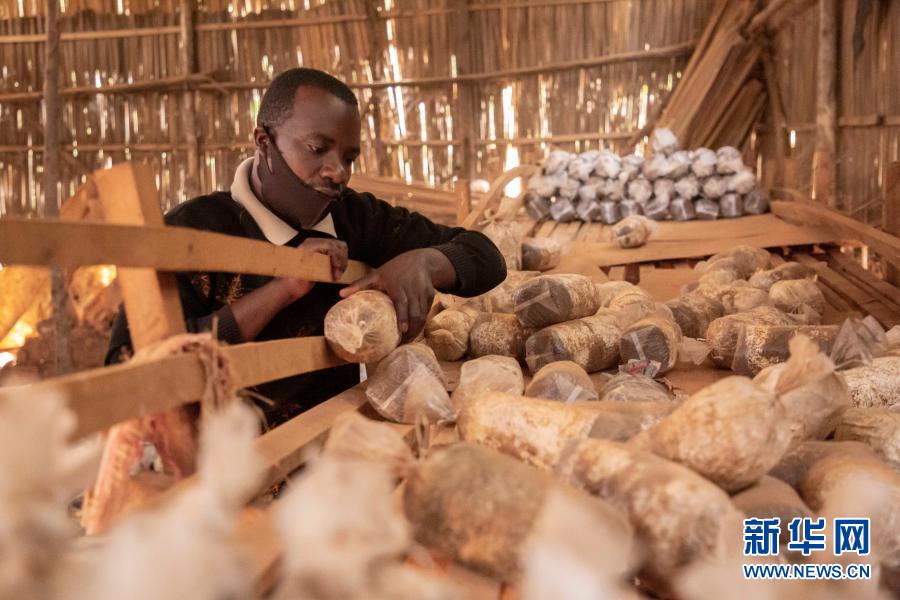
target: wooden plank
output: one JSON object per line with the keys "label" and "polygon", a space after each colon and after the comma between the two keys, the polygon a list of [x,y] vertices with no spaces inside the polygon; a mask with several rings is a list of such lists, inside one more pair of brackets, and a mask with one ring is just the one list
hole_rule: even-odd
{"label": "wooden plank", "polygon": [[609,226],[599,223],[591,224],[589,233],[585,241],[590,242],[601,242],[605,240],[608,235]]}
{"label": "wooden plank", "polygon": [[770,206],[773,213],[784,220],[802,226],[813,227],[824,232],[829,232],[831,239],[818,241],[838,241],[844,239],[854,239],[867,245],[890,263],[900,266],[900,238],[874,228],[861,222],[811,202],[787,201],[773,201]]}
{"label": "wooden plank", "polygon": [[534,236],[535,237],[551,237],[552,233],[558,225],[556,221],[550,220],[545,220],[539,227]]}
{"label": "wooden plank", "polygon": [[559,224],[555,229],[551,237],[564,246],[566,246],[572,242],[577,235],[578,231],[581,227],[581,223],[577,221]]}
{"label": "wooden plank", "polygon": [[267,432],[259,438],[256,447],[266,460],[268,467],[263,484],[260,488],[260,492],[283,480],[302,465],[305,461],[307,450],[313,445],[323,441],[334,420],[345,413],[359,410],[368,405],[363,383],[320,404],[279,426]]}
{"label": "wooden plank", "polygon": [[[325,255],[254,240],[179,227],[63,222],[32,219],[0,219],[0,263],[74,267],[98,264],[115,264],[121,267],[142,267],[146,270],[179,271],[210,271],[243,273],[281,277],[288,276],[323,282],[332,282],[330,260]],[[367,268],[363,263],[351,261],[338,283],[350,283],[365,275]]]}
{"label": "wooden plank", "polygon": [[833,290],[854,308],[858,307],[863,313],[872,315],[884,328],[890,328],[900,323],[900,316],[870,296],[839,273],[828,267],[826,263],[815,259],[808,255],[798,254],[794,257],[799,262],[816,270],[820,282],[825,284]]}
{"label": "wooden plank", "polygon": [[[156,273],[153,268],[118,269],[117,276],[126,312],[129,316],[129,330],[133,346],[136,350],[163,339],[186,331],[177,285],[173,273]],[[163,220],[152,170],[147,165],[124,163],[109,169],[96,172],[94,177],[106,222],[124,225],[163,227]],[[66,236],[57,235],[55,228],[44,233],[44,239],[19,239],[14,233],[7,242],[31,247],[32,251],[43,252],[51,266],[72,266],[52,258],[78,254],[80,249],[94,246],[94,238],[67,239],[63,246],[56,245]],[[88,225],[98,228],[110,227],[104,224],[56,223],[57,227]],[[117,256],[117,252],[108,251],[104,256],[107,260],[93,264],[99,264]],[[162,255],[167,249],[158,247],[153,250]],[[131,239],[128,244],[136,245],[139,241]]]}
{"label": "wooden plank", "polygon": [[[190,353],[142,363],[129,363],[85,371],[24,386],[0,387],[0,402],[15,398],[36,398],[51,394],[65,397],[79,421],[73,437],[78,438],[104,430],[119,422],[159,412],[198,400],[202,397],[205,387],[204,369],[199,359]],[[239,388],[250,387],[265,382],[346,364],[330,352],[323,337],[309,337],[242,344],[221,349],[233,367],[234,384]]]}
{"label": "wooden plank", "polygon": [[647,269],[646,265],[642,265],[640,277],[640,287],[652,296],[657,302],[664,302],[680,295],[682,286],[697,280],[700,275],[685,264],[686,268],[673,268]]}
{"label": "wooden plank", "polygon": [[222,348],[225,354],[231,362],[236,385],[240,387],[250,387],[286,377],[347,364],[330,351],[324,337],[319,336],[283,339],[263,342],[248,343]]}
{"label": "wooden plank", "polygon": [[856,284],[884,305],[900,313],[900,289],[877,277],[836,248],[831,248],[827,250],[829,266],[833,269],[841,273],[852,282]]}
{"label": "wooden plank", "polygon": [[582,223],[573,241],[587,241],[589,238],[594,228],[594,223]]}
{"label": "wooden plank", "polygon": [[580,254],[600,267],[641,262],[654,262],[660,260],[705,257],[741,244],[763,247],[772,247],[833,241],[836,236],[812,227],[796,227],[770,214],[717,221],[713,223],[704,221],[662,222],[657,233],[641,248],[623,249],[607,241],[601,243],[573,242],[568,251]]}

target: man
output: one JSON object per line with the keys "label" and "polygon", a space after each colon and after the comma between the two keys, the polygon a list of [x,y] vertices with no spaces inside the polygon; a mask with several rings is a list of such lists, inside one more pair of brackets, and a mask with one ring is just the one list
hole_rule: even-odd
{"label": "man", "polygon": [[[325,312],[339,300],[365,288],[385,291],[394,303],[405,342],[412,340],[422,329],[436,290],[463,296],[480,295],[500,283],[507,275],[504,260],[494,245],[481,233],[437,225],[422,216],[347,188],[353,163],[360,154],[360,118],[356,97],[346,85],[322,71],[298,68],[281,73],[269,86],[260,106],[254,135],[256,154],[239,165],[230,192],[218,192],[189,201],[173,209],[166,217],[167,224],[219,232],[323,253],[330,256],[335,279],[343,272],[349,258],[367,263],[376,270],[348,287],[291,279],[224,273],[183,273],[176,275],[189,331],[209,330],[215,322],[217,337],[229,343],[322,335]],[[347,365],[261,385],[258,392],[272,401],[273,405],[264,408],[271,425],[280,422],[360,382],[358,365]],[[131,345],[123,310],[114,324],[107,364],[127,355]]]}

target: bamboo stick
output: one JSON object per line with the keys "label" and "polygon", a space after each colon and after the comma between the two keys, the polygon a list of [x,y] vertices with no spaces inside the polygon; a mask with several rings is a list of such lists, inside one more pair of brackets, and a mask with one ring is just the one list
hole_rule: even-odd
{"label": "bamboo stick", "polygon": [[[153,27],[117,30],[91,31],[64,32],[60,34],[60,41],[66,42],[120,39],[138,37],[152,37],[170,34],[178,34],[181,29],[177,26],[168,26],[166,27]],[[9,44],[44,43],[47,38],[46,34],[15,34],[13,35],[0,35],[0,45]]]}
{"label": "bamboo stick", "polygon": [[[186,88],[197,89],[202,83],[204,91],[223,91],[208,74],[193,74],[188,76],[182,75],[152,80],[129,83],[113,84],[102,86],[78,86],[60,89],[59,95],[63,97],[123,94],[135,94],[156,91],[174,91]],[[0,93],[0,103],[28,103],[39,100],[44,96],[42,91],[31,91],[29,92],[16,92]]]}
{"label": "bamboo stick", "polygon": [[[577,69],[582,69],[626,62],[649,60],[677,56],[690,53],[694,42],[689,42],[647,51],[637,51],[557,63],[448,77],[437,77],[391,81],[361,82],[348,82],[348,86],[357,89],[381,89],[393,87],[424,87],[466,82],[478,82]],[[98,86],[80,86],[61,89],[60,95],[64,97],[140,93],[151,91],[181,90],[185,88],[208,92],[223,92],[229,90],[251,90],[268,88],[268,82],[217,82],[210,75],[194,74],[164,78],[149,81]],[[42,91],[0,93],[0,103],[24,103],[42,99]]]}
{"label": "bamboo stick", "polygon": [[[480,147],[507,145],[527,146],[548,143],[573,143],[583,141],[608,141],[632,139],[638,132],[630,131],[620,132],[574,133],[537,137],[521,137],[473,140],[473,146]],[[186,143],[133,143],[129,144],[62,144],[62,149],[66,151],[93,152],[101,151],[108,152],[165,152],[187,149]],[[384,139],[380,142],[386,146],[407,146],[412,147],[425,146],[432,147],[459,146],[463,140],[457,139],[444,140]],[[211,142],[199,144],[201,151],[230,150],[244,150],[254,147],[252,142]],[[32,145],[2,145],[0,149],[0,153],[14,153],[40,151],[40,147]],[[798,131],[812,130],[814,125],[797,125]]]}
{"label": "bamboo stick", "polygon": [[[481,82],[570,70],[591,68],[606,65],[681,56],[692,52],[694,41],[648,50],[626,52],[598,57],[532,66],[475,73],[453,77],[431,77],[366,83],[360,82],[348,82],[349,87],[357,89],[379,89],[391,87],[416,87],[437,86],[465,82]],[[264,82],[222,82],[215,84],[202,84],[197,87],[202,90],[265,89],[268,84]]]}

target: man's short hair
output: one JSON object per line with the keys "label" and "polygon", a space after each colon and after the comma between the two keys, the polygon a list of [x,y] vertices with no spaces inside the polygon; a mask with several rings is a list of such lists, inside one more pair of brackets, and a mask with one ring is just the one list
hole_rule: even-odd
{"label": "man's short hair", "polygon": [[297,88],[301,86],[317,87],[354,106],[358,106],[357,98],[350,88],[344,83],[326,72],[309,68],[294,68],[280,73],[269,85],[263,96],[257,117],[257,127],[276,128],[290,118],[292,114]]}

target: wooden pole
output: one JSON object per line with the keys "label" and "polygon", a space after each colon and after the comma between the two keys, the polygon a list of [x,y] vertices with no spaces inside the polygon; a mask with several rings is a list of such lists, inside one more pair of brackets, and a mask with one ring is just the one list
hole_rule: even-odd
{"label": "wooden pole", "polygon": [[[43,180],[44,202],[44,214],[49,217],[58,218],[59,214],[58,188],[60,180],[60,119],[61,111],[59,91],[59,57],[60,35],[58,23],[59,0],[51,0],[47,3],[46,22],[46,44],[44,86],[44,175]],[[53,267],[51,274],[51,288],[52,310],[55,340],[55,374],[59,376],[68,373],[72,367],[69,342],[70,338],[70,325],[68,315],[68,295],[66,281],[66,270],[60,267]]]}
{"label": "wooden pole", "polygon": [[[884,229],[886,233],[900,238],[900,161],[894,161],[886,166],[884,185]],[[900,264],[888,264],[886,270],[886,280],[896,286],[900,286]]]}
{"label": "wooden pole", "polygon": [[813,160],[813,196],[819,202],[826,203],[831,208],[837,208],[838,204],[835,167],[837,119],[836,96],[836,78],[837,70],[836,49],[837,41],[836,0],[819,0],[820,15],[817,60],[817,87],[816,144]]}
{"label": "wooden pole", "polygon": [[[474,144],[477,137],[476,100],[470,83],[466,81],[459,81],[454,84],[456,95],[456,101],[454,105],[454,137],[463,140],[459,155],[456,157],[454,170],[458,179],[473,179],[475,175],[475,167]],[[469,31],[469,11],[468,0],[453,0],[454,45],[456,60],[456,77],[472,73],[471,62],[471,51]]]}
{"label": "wooden pole", "polygon": [[[191,86],[185,85],[182,94],[182,112],[181,116],[186,146],[186,169],[184,190],[185,200],[198,196],[200,192],[200,169],[201,159],[196,118],[196,102],[195,93]],[[188,77],[196,73],[198,67],[196,49],[196,41],[194,17],[196,0],[181,0],[180,17],[180,69],[183,76]]]}
{"label": "wooden pole", "polygon": [[761,53],[761,57],[764,69],[768,97],[774,125],[775,153],[775,184],[779,187],[784,186],[784,167],[787,156],[786,123],[786,118],[781,95],[781,91],[778,81],[776,68],[770,52],[773,47],[770,45],[768,50]]}
{"label": "wooden pole", "polygon": [[[365,7],[367,15],[367,29],[369,36],[369,60],[372,73],[372,82],[379,81],[383,75],[382,60],[384,49],[383,37],[384,27],[384,22],[379,19],[378,7],[375,0],[367,0]],[[371,88],[368,110],[372,116],[374,128],[374,140],[379,175],[388,177],[393,176],[392,166],[383,137],[382,120],[379,89]]]}
{"label": "wooden pole", "polygon": [[454,188],[457,196],[457,225],[462,226],[472,209],[471,196],[470,180],[466,179],[457,179],[454,184]]}

